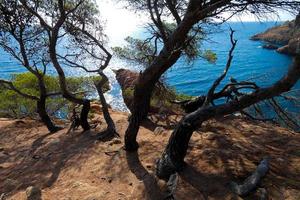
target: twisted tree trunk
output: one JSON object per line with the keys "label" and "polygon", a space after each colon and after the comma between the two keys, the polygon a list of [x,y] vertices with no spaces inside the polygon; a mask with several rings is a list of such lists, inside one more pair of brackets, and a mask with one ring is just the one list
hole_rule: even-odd
{"label": "twisted tree trunk", "polygon": [[257,187],[259,183],[260,183],[262,179],[267,173],[269,169],[269,159],[270,158],[266,157],[260,163],[252,174],[248,177],[245,180],[242,184],[237,184],[236,182],[232,182],[230,183],[230,187],[232,191],[240,196],[245,196],[254,191]]}
{"label": "twisted tree trunk", "polygon": [[55,125],[52,121],[48,114],[46,110],[46,98],[45,96],[41,96],[39,100],[37,100],[37,111],[42,122],[47,126],[48,130],[52,133],[56,132],[61,129]]}
{"label": "twisted tree trunk", "polygon": [[137,150],[139,146],[136,140],[140,124],[147,116],[149,110],[150,104],[150,100],[153,89],[154,86],[150,87],[152,86],[147,87],[148,89],[146,90],[140,85],[138,80],[138,82],[135,86],[134,93],[134,98],[132,108],[132,112],[130,118],[128,127],[125,133],[125,149],[128,151],[135,151]]}
{"label": "twisted tree trunk", "polygon": [[113,120],[111,117],[109,112],[107,103],[105,98],[103,92],[102,88],[104,85],[108,80],[108,79],[104,73],[100,73],[100,74],[102,78],[101,81],[97,82],[95,82],[96,89],[97,89],[101,104],[102,104],[102,107],[104,118],[107,124],[107,129],[106,134],[101,135],[99,139],[103,139],[109,137],[119,136],[119,135],[116,131],[115,125]]}
{"label": "twisted tree trunk", "polygon": [[47,127],[50,132],[52,133],[56,132],[62,128],[55,126],[55,124],[53,123],[46,110],[46,106],[47,92],[43,77],[43,75],[39,74],[35,75],[37,76],[39,87],[40,96],[38,100],[37,101],[37,111],[40,117],[43,122]]}
{"label": "twisted tree trunk", "polygon": [[289,91],[296,83],[300,77],[300,55],[296,55],[293,65],[288,72],[287,75],[270,87],[258,89],[253,93],[241,96],[240,98],[224,104],[213,106],[209,106],[200,108],[193,112],[185,116],[179,123],[173,132],[169,140],[168,144],[163,153],[160,159],[157,163],[157,170],[156,172],[158,177],[164,179],[168,180],[170,176],[176,172],[181,170],[184,166],[184,159],[186,155],[188,147],[189,142],[193,132],[200,127],[203,122],[208,120],[212,118],[227,115],[239,111],[263,100],[268,99],[281,94],[281,93]]}
{"label": "twisted tree trunk", "polygon": [[182,53],[183,48],[187,40],[189,31],[193,28],[194,25],[202,19],[204,19],[212,12],[220,8],[228,3],[227,1],[221,1],[217,2],[210,6],[204,7],[199,6],[200,2],[197,0],[192,0],[189,4],[183,20],[179,22],[177,27],[172,34],[169,35],[164,42],[164,46],[159,54],[145,71],[141,73],[135,87],[133,102],[133,110],[128,127],[125,134],[125,149],[128,151],[135,151],[139,148],[136,139],[141,121],[144,120],[148,113],[149,109],[150,100],[154,87],[154,86],[162,75],[164,73],[171,67],[175,64],[180,57]]}

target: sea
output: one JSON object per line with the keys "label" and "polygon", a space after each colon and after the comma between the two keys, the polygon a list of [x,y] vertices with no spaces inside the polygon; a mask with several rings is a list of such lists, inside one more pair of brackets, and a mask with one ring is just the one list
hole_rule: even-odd
{"label": "sea", "polygon": [[[220,87],[228,83],[230,76],[239,81],[254,81],[260,86],[266,86],[270,85],[282,77],[287,71],[292,62],[293,57],[286,55],[280,54],[275,51],[262,48],[265,42],[250,40],[250,37],[258,33],[262,32],[271,27],[281,24],[283,22],[228,22],[213,28],[208,34],[205,40],[198,46],[202,50],[210,50],[216,53],[217,59],[215,63],[211,63],[201,58],[195,60],[191,62],[187,62],[184,58],[179,59],[178,62],[165,73],[163,78],[166,84],[181,93],[194,96],[205,95],[214,81],[223,71],[228,58],[228,52],[231,48],[230,37],[230,28],[234,30],[234,37],[237,41],[237,45],[234,51],[233,56],[232,64],[227,76],[222,82]],[[120,87],[117,82],[113,70],[121,68],[130,69],[136,71],[143,70],[143,67],[137,64],[124,61],[114,57],[111,62],[109,67],[105,71],[109,77],[111,86],[111,90],[106,93],[107,100],[115,110],[128,111],[123,101]],[[0,78],[10,79],[11,74],[25,72],[26,70],[0,48]],[[89,76],[85,72],[79,69],[66,69],[66,76]],[[143,28],[139,28],[130,36],[141,38],[145,37],[147,34]],[[297,108],[290,104],[285,104],[286,107],[294,112],[300,112]],[[47,73],[55,75],[56,73],[54,69],[50,68]],[[292,89],[295,91],[300,90],[300,82]]]}

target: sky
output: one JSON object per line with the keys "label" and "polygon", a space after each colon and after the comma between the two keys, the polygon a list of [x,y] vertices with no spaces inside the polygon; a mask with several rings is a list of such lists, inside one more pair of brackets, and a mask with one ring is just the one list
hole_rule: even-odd
{"label": "sky", "polygon": [[[142,26],[142,24],[146,21],[145,17],[140,16],[136,14],[131,11],[125,9],[122,4],[116,2],[111,0],[96,0],[99,6],[100,11],[102,18],[106,20],[106,24],[105,29],[106,34],[109,35],[111,45],[119,45],[123,42],[125,37],[129,36]],[[265,20],[272,21],[283,21],[290,20],[295,17],[285,12],[279,12],[279,17],[275,16],[271,16]],[[231,19],[231,21],[244,21],[242,22],[251,21],[258,21],[253,15],[245,15],[236,16]],[[229,16],[225,12],[224,17]]]}

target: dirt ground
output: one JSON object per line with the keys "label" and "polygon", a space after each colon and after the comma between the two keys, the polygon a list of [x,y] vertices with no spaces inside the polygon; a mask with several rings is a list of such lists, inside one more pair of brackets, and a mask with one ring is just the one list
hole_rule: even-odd
{"label": "dirt ground", "polygon": [[[42,199],[47,200],[116,200],[151,199],[156,200],[163,199],[166,195],[166,184],[155,177],[155,161],[161,154],[168,140],[175,122],[179,120],[181,116],[172,116],[166,120],[159,120],[154,115],[140,129],[138,140],[140,147],[138,153],[127,153],[122,149],[124,132],[127,126],[128,113],[111,112],[121,138],[108,141],[97,141],[97,133],[104,129],[105,125],[101,116],[97,120],[101,122],[96,129],[88,133],[83,133],[79,130],[72,133],[66,134],[67,128],[53,134],[49,134],[46,128],[39,122],[28,120],[0,120],[0,195],[5,193],[6,199],[22,200],[26,198],[25,191],[28,186],[35,186],[42,189]],[[186,160],[188,165],[179,175],[179,181],[175,196],[177,200],[228,199],[241,199],[230,192],[228,185],[230,181],[241,181],[249,175],[254,170],[261,159],[265,156],[271,156],[271,166],[270,170],[259,187],[266,189],[269,199],[282,200],[300,200],[300,136],[286,129],[270,124],[255,121],[251,121],[231,116],[207,122],[200,130],[194,133]],[[243,199],[259,199],[257,192]],[[163,127],[158,132],[156,127]],[[61,126],[68,125],[61,122]]]}

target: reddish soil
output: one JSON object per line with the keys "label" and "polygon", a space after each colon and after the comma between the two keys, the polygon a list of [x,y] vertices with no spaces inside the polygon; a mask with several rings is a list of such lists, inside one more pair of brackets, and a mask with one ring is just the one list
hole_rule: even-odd
{"label": "reddish soil", "polygon": [[[25,190],[28,186],[35,186],[42,189],[42,199],[47,200],[112,200],[151,199],[156,200],[163,199],[166,194],[166,184],[154,176],[155,162],[161,154],[167,142],[175,122],[179,120],[181,116],[172,116],[168,119],[161,121],[154,116],[141,127],[138,140],[140,145],[139,153],[127,153],[122,149],[124,132],[127,126],[127,113],[111,112],[119,133],[122,138],[104,142],[96,140],[98,133],[106,127],[101,116],[96,121],[102,121],[96,129],[88,133],[81,133],[80,130],[66,135],[67,128],[55,134],[49,134],[46,128],[39,122],[28,120],[0,120],[0,194],[5,193],[6,198],[18,200],[26,199]],[[231,181],[241,181],[249,175],[264,156],[271,156],[271,169],[260,186],[266,189],[270,199],[281,200],[300,200],[300,135],[283,128],[267,123],[249,121],[236,117],[228,117],[207,122],[202,129],[194,133],[186,160],[188,164],[184,171],[180,173],[178,187],[176,191],[175,198],[179,200],[226,199],[241,199],[230,192],[227,185]],[[157,126],[162,126],[166,129],[160,133],[154,133]],[[243,199],[258,199],[258,193],[254,194]]]}

